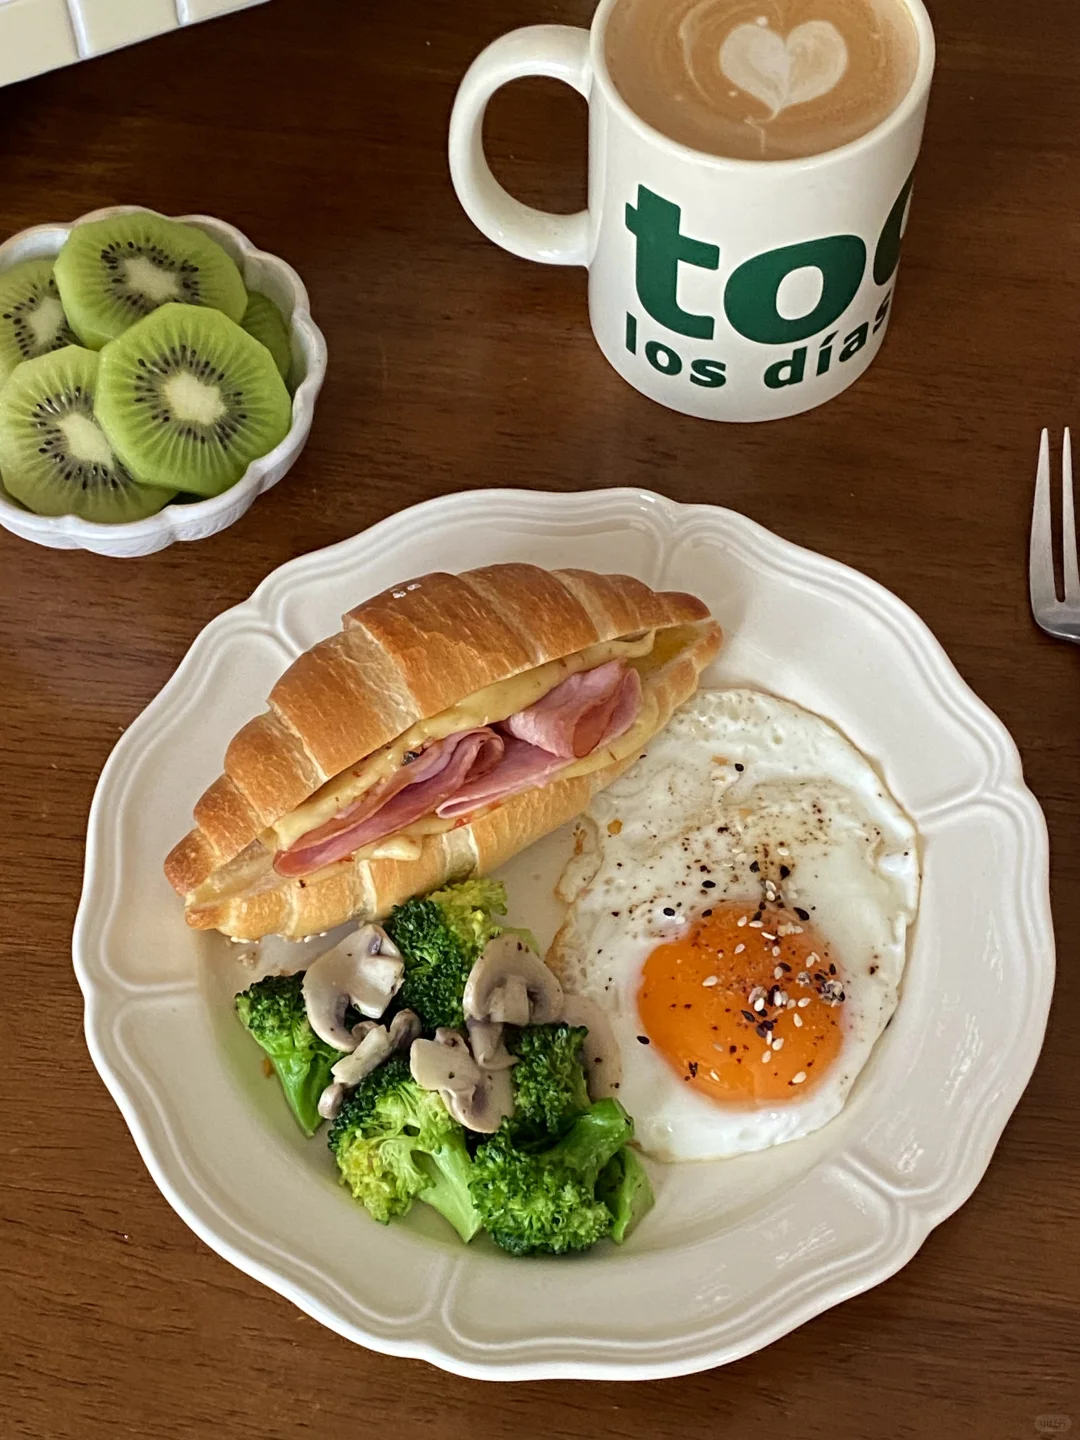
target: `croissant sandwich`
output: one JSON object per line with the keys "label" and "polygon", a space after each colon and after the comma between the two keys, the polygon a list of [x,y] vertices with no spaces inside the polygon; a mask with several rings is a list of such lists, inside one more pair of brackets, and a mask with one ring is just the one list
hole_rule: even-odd
{"label": "croissant sandwich", "polygon": [[185,902],[187,923],[247,940],[276,933],[295,939],[327,930],[354,917],[378,918],[409,897],[470,874],[485,874],[583,810],[594,793],[618,777],[693,691],[722,638],[704,603],[689,595],[654,591],[631,577],[503,563],[455,575],[435,572],[384,591],[345,615],[342,630],[300,656],[273,687],[267,711],[244,726],[227,747],[224,771],[195,805],[196,827],[168,854],[164,873]]}

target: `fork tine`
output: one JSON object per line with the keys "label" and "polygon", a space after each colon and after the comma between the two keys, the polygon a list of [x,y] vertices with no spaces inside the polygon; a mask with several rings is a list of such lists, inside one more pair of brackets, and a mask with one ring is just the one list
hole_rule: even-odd
{"label": "fork tine", "polygon": [[1041,438],[1029,552],[1029,584],[1031,604],[1037,619],[1042,619],[1042,613],[1057,605],[1054,577],[1051,518],[1049,438],[1048,431],[1044,428]]}
{"label": "fork tine", "polygon": [[1066,428],[1063,451],[1062,529],[1064,552],[1063,568],[1064,572],[1065,600],[1072,602],[1080,602],[1080,563],[1078,559],[1074,506],[1073,473],[1071,432]]}

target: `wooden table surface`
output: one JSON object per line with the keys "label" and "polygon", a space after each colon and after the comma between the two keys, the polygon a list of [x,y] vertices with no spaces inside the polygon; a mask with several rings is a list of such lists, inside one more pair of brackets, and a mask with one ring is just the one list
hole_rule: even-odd
{"label": "wooden table surface", "polygon": [[[1027,1437],[1052,1432],[1038,1417],[1065,1416],[1080,1433],[1080,1087],[1080,653],[1038,633],[1027,612],[1024,550],[1038,425],[1080,424],[1080,14],[1074,0],[937,0],[940,63],[892,331],[880,359],[848,394],[808,416],[757,428],[716,427],[664,411],[626,387],[603,361],[587,330],[584,273],[520,262],[479,237],[453,200],[445,160],[445,129],[455,85],[477,49],[508,27],[542,20],[588,23],[592,0],[276,0],[270,4],[0,92],[0,220],[4,233],[121,201],[224,216],[302,272],[333,357],[309,447],[292,474],[227,534],[130,562],[37,548],[0,531],[0,832],[3,1076],[0,1092],[0,1435],[26,1437],[270,1437],[365,1432],[454,1440],[526,1436],[733,1437]],[[742,1362],[694,1378],[644,1384],[532,1383],[495,1389],[351,1346],[218,1258],[184,1226],[156,1190],[86,1053],[69,947],[90,794],[111,745],[168,677],[201,627],[288,558],[351,535],[404,505],[459,488],[510,485],[567,490],[626,483],[737,508],[787,537],[867,571],[927,619],[965,677],[1011,729],[1050,824],[1062,973],[1046,1051],[979,1190],[898,1276]],[[585,108],[555,83],[528,82],[497,98],[487,127],[500,172],[523,198],[569,210],[581,203]]]}

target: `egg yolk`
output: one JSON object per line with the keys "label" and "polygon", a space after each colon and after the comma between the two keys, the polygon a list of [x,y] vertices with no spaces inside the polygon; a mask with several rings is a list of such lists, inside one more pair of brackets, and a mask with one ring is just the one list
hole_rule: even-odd
{"label": "egg yolk", "polygon": [[771,1103],[797,1099],[817,1085],[839,1055],[843,1038],[843,978],[822,937],[791,909],[750,905],[722,905],[705,911],[682,937],[653,949],[645,964],[636,1002],[645,1035],[638,1038],[651,1045],[688,1086],[720,1104]]}

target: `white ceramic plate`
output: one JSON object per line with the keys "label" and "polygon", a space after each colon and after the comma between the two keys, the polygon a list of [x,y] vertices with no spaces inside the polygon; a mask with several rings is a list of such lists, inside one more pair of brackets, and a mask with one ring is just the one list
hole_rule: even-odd
{"label": "white ceramic plate", "polygon": [[[570,495],[493,491],[463,493],[415,507],[336,547],[292,561],[202,632],[170,682],[122,738],[104,770],[90,816],[85,885],[73,942],[90,1050],[157,1184],[178,1213],[212,1248],[342,1335],[368,1346],[482,1378],[644,1378],[688,1373],[739,1358],[901,1268],[933,1227],[970,1196],[1036,1063],[1054,975],[1045,826],[1007,732],[963,683],[928,630],[900,601],[861,574],[781,540],[739,515],[711,507],[681,507],[648,492],[613,490]],[[346,607],[408,576],[511,559],[630,572],[653,585],[700,593],[725,626],[729,638],[706,684],[750,684],[785,695],[836,722],[874,761],[920,827],[925,884],[900,1007],[843,1115],[815,1137],[731,1161],[656,1169],[659,1204],[628,1243],[572,1259],[511,1260],[483,1239],[464,1249],[431,1211],[385,1229],[370,1221],[336,1182],[323,1141],[304,1142],[231,1012],[229,992],[243,983],[236,946],[189,931],[159,868],[167,849],[189,826],[192,801],[218,772],[226,740],[256,711],[285,664],[337,625]],[[508,867],[514,918],[549,936],[556,916],[550,886],[561,865],[561,834],[533,847]]]}
{"label": "white ceramic plate", "polygon": [[[295,270],[280,258],[257,249],[243,233],[226,222],[202,215],[172,217],[202,229],[226,250],[238,266],[248,289],[264,294],[276,304],[288,321],[293,354],[289,383],[293,390],[291,430],[273,450],[252,462],[239,481],[221,495],[201,501],[168,504],[155,515],[125,524],[101,524],[73,516],[47,517],[31,513],[0,488],[0,525],[23,538],[51,548],[84,549],[108,556],[129,557],[157,552],[176,541],[201,540],[230,526],[246,513],[256,498],[281,480],[297,459],[306,444],[327,365],[327,343],[312,318],[307,291]],[[68,224],[40,224],[10,237],[0,245],[0,273],[26,260],[55,257],[75,225],[141,211],[146,207],[118,206],[94,211]]]}

